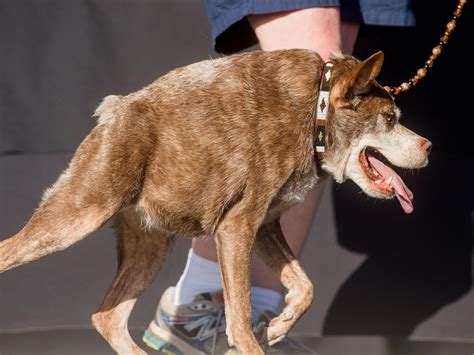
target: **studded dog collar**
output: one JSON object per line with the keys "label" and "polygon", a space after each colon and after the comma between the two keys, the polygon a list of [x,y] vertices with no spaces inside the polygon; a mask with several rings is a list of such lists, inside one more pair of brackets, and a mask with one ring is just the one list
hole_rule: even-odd
{"label": "studded dog collar", "polygon": [[319,94],[318,95],[316,112],[315,129],[316,136],[315,137],[315,149],[317,153],[323,153],[326,151],[327,139],[327,132],[326,127],[329,104],[330,79],[332,74],[332,70],[334,65],[332,62],[325,62],[321,77]]}

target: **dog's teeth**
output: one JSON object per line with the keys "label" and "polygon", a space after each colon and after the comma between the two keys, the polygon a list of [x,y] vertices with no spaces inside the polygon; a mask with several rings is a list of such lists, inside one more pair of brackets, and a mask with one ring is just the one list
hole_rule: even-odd
{"label": "dog's teeth", "polygon": [[393,178],[392,176],[391,176],[387,178],[386,181],[387,185],[391,187],[391,185]]}
{"label": "dog's teeth", "polygon": [[376,185],[379,185],[385,180],[381,178],[379,180],[378,178],[375,182]]}

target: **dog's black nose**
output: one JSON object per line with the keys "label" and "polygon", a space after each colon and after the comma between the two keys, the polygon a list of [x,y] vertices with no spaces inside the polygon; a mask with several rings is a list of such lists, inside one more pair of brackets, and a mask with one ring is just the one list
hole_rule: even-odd
{"label": "dog's black nose", "polygon": [[425,154],[429,154],[432,148],[432,142],[426,139],[423,139],[421,143],[421,148],[427,153]]}

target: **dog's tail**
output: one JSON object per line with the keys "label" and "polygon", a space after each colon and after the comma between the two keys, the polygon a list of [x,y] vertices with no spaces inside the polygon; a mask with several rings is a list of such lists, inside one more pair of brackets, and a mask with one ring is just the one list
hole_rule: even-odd
{"label": "dog's tail", "polygon": [[[69,166],[54,185],[45,192],[41,203],[23,229],[12,237],[0,242],[0,273],[12,268],[22,265],[54,252],[62,250],[84,238],[102,225],[122,208],[131,202],[139,194],[149,152],[145,151],[149,147],[141,134],[127,125],[127,117],[121,117],[126,119],[114,120],[97,126],[78,148]],[[134,104],[122,112],[122,116],[127,116],[132,113]],[[143,114],[143,107],[139,108]],[[136,142],[134,147],[131,142]]]}

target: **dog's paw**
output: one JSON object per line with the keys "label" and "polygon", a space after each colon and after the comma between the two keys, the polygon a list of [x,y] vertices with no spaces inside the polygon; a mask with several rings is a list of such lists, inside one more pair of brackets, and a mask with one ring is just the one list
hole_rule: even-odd
{"label": "dog's paw", "polygon": [[235,346],[234,339],[229,327],[227,325],[226,330],[227,342],[229,346],[231,348]]}
{"label": "dog's paw", "polygon": [[281,332],[281,329],[276,329],[275,325],[267,327],[265,322],[261,322],[256,326],[254,328],[254,333],[258,341],[261,345],[269,347],[279,342],[285,338],[287,332]]}

